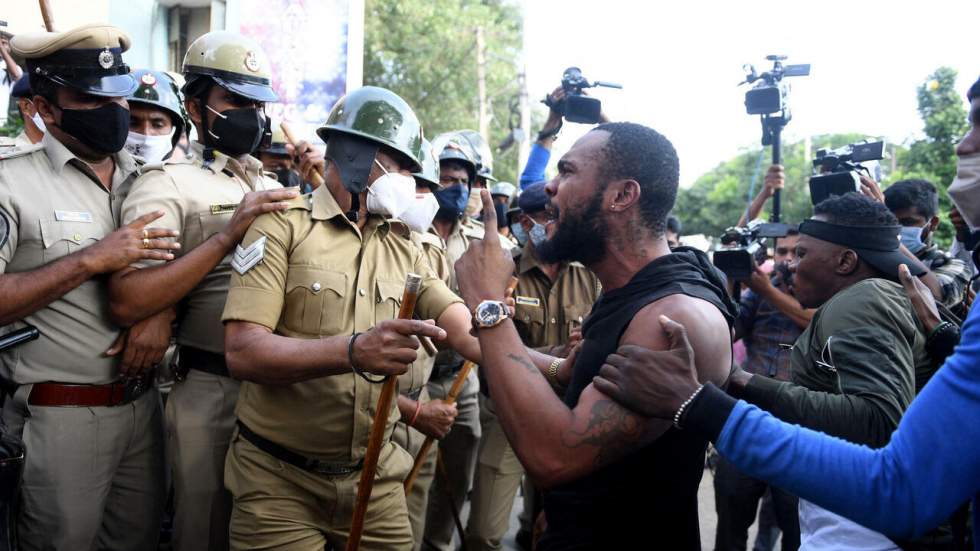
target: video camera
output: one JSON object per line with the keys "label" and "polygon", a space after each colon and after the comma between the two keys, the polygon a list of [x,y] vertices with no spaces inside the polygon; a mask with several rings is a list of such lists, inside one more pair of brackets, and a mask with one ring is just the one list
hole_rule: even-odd
{"label": "video camera", "polygon": [[754,66],[750,64],[743,66],[748,74],[743,84],[757,83],[745,95],[745,102],[746,110],[749,115],[767,115],[788,112],[788,104],[789,86],[781,80],[785,77],[805,76],[810,74],[810,64],[783,65],[782,61],[786,59],[786,56],[774,55],[769,55],[766,59],[773,62],[773,67],[770,71],[758,74]]}
{"label": "video camera", "polygon": [[583,95],[583,89],[594,87],[605,87],[622,89],[622,85],[610,82],[598,81],[589,82],[582,74],[578,67],[569,67],[563,74],[561,83],[566,95],[564,100],[554,105],[547,97],[543,102],[570,122],[589,124],[598,123],[601,111],[601,103],[599,99]]}
{"label": "video camera", "polygon": [[830,197],[860,190],[860,171],[876,181],[881,179],[879,160],[884,159],[885,145],[884,140],[874,141],[866,140],[831,150],[825,149],[817,150],[813,165],[820,173],[810,178],[809,185],[812,204],[816,204]]}
{"label": "video camera", "polygon": [[724,246],[735,245],[734,247],[719,248],[714,251],[713,258],[714,265],[732,279],[739,281],[747,280],[753,272],[755,266],[765,262],[767,254],[765,239],[786,237],[790,228],[787,224],[777,223],[765,223],[757,220],[744,227],[732,227],[725,230],[720,239]]}

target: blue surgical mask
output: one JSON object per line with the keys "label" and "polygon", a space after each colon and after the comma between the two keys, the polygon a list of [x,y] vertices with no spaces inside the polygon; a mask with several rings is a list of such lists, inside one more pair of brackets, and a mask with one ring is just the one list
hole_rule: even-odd
{"label": "blue surgical mask", "polygon": [[438,191],[433,192],[439,204],[439,211],[437,215],[441,218],[453,218],[461,216],[466,208],[470,193],[468,186],[461,184],[455,184]]}
{"label": "blue surgical mask", "polygon": [[530,239],[534,246],[537,247],[547,240],[546,225],[537,222],[533,222],[533,226],[528,233]]}
{"label": "blue surgical mask", "polygon": [[901,243],[911,252],[914,254],[920,251],[926,246],[921,238],[922,232],[924,228],[915,226],[902,226],[900,236]]}
{"label": "blue surgical mask", "polygon": [[510,225],[511,233],[522,247],[527,243],[528,239],[528,234],[519,223],[515,222]]}

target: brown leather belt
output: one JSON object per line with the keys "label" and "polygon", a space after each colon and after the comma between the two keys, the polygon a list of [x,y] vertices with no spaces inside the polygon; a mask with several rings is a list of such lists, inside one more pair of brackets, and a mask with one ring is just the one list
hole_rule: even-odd
{"label": "brown leather belt", "polygon": [[28,400],[28,405],[51,407],[111,407],[125,405],[134,401],[144,394],[152,385],[152,372],[138,379],[126,382],[117,382],[101,385],[68,384],[56,383],[37,383],[33,385]]}
{"label": "brown leather belt", "polygon": [[220,376],[231,377],[226,364],[224,355],[207,351],[193,347],[182,345],[180,349],[178,362],[181,370],[185,373],[187,369],[193,369]]}

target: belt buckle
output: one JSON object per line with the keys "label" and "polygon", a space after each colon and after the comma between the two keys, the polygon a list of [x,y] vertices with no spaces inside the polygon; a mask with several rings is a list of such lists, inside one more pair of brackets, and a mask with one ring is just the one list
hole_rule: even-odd
{"label": "belt buckle", "polygon": [[353,465],[348,464],[346,465],[319,460],[312,459],[307,462],[307,469],[318,474],[328,476],[338,476],[350,474],[360,470],[363,460]]}
{"label": "belt buckle", "polygon": [[335,464],[318,460],[310,460],[307,466],[309,470],[318,474],[328,476],[336,476],[349,474],[355,471],[349,466]]}

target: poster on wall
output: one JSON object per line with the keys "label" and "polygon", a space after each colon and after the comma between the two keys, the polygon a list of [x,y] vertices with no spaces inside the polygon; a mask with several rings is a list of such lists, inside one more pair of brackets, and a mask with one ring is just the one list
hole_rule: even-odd
{"label": "poster on wall", "polygon": [[280,98],[280,103],[266,105],[266,110],[276,124],[283,120],[289,122],[296,134],[318,145],[322,145],[314,132],[325,120],[331,108],[348,89],[359,87],[362,49],[363,0],[240,0],[239,31],[259,42],[270,58],[273,86]]}

